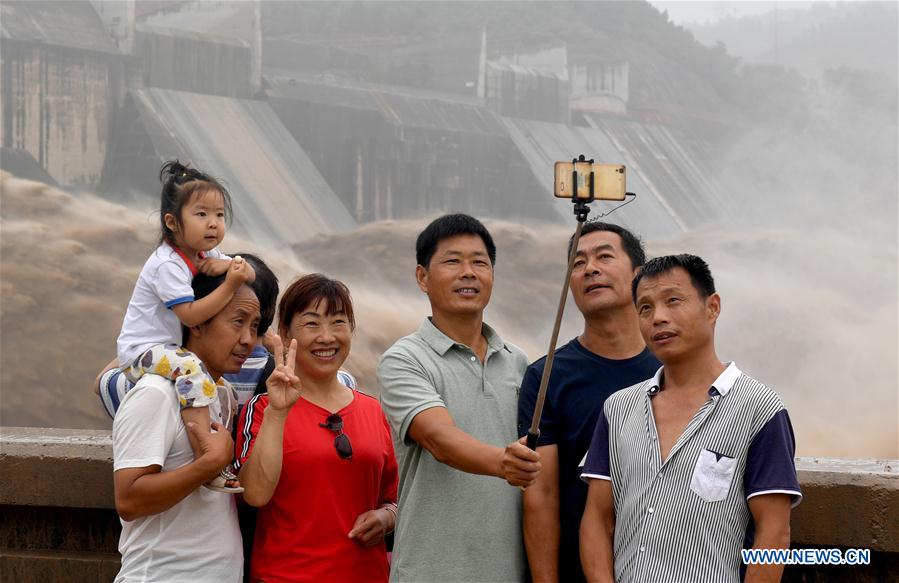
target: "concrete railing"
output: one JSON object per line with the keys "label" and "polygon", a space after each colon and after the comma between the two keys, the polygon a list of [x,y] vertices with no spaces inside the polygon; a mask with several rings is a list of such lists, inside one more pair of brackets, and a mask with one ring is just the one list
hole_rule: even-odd
{"label": "concrete railing", "polygon": [[112,581],[119,569],[118,540],[121,526],[114,509],[110,431],[101,431],[0,427],[0,561],[0,582],[39,582],[106,583]]}
{"label": "concrete railing", "polygon": [[[112,581],[118,568],[117,546],[120,524],[114,510],[110,432],[102,431],[22,428],[0,428],[0,580],[13,582],[56,581],[97,583]],[[783,581],[808,583],[851,582],[876,583],[899,580],[899,465],[898,461],[798,458],[797,463],[805,500],[792,514],[792,541],[794,547],[871,549],[871,564],[863,566],[788,566]]]}

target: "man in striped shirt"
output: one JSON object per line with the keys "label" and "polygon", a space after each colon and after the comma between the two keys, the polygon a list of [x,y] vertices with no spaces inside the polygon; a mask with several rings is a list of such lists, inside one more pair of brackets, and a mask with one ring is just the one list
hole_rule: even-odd
{"label": "man in striped shirt", "polygon": [[[727,583],[741,580],[740,549],[749,544],[755,548],[788,548],[790,511],[802,499],[794,464],[794,438],[788,415],[775,392],[741,372],[734,363],[724,364],[718,359],[714,344],[714,328],[722,306],[706,262],[693,255],[659,257],[647,263],[631,284],[643,339],[664,365],[652,379],[615,393],[605,402],[581,477],[589,481],[588,499],[581,526],[581,560],[589,581]],[[783,565],[751,565],[745,572],[746,583],[780,581]]]}

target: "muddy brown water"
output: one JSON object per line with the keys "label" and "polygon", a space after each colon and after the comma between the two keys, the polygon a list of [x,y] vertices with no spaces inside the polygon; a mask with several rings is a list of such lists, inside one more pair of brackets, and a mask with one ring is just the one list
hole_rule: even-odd
{"label": "muddy brown water", "polygon": [[[815,230],[699,231],[668,241],[648,240],[649,256],[687,251],[701,255],[710,263],[724,304],[717,331],[719,355],[777,390],[788,407],[795,426],[798,455],[897,458],[897,367],[896,250],[822,228]],[[89,386],[98,369],[114,355],[116,336],[139,269],[155,245],[157,220],[151,210],[138,211],[89,195],[77,195],[3,175],[0,232],[0,425],[104,429],[111,426]],[[414,281],[414,240],[426,220],[370,223],[349,234],[317,238],[291,249],[261,249],[227,235],[224,250],[255,250],[272,265],[284,285],[303,272],[320,271],[347,282],[353,294],[359,323],[347,366],[370,392],[377,393],[376,358],[396,339],[416,328],[429,309]],[[563,270],[566,227],[542,225],[526,226],[500,221],[486,221],[498,245],[495,289],[486,320],[535,359],[545,352]],[[579,333],[579,315],[570,300],[559,344]]]}

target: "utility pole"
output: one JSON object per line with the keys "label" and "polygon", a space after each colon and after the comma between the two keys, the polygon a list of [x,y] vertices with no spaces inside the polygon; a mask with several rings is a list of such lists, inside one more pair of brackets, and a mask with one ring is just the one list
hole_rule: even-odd
{"label": "utility pole", "polygon": [[253,5],[253,23],[252,64],[251,73],[252,77],[251,82],[253,98],[257,96],[262,92],[262,60],[263,40],[262,29],[263,25],[262,20],[262,4],[261,0],[254,0]]}

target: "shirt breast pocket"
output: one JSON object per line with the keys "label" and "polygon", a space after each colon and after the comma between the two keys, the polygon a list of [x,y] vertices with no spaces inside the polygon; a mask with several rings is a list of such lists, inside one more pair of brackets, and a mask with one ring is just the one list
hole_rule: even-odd
{"label": "shirt breast pocket", "polygon": [[714,502],[723,500],[728,496],[736,466],[736,459],[707,449],[701,449],[693,474],[690,486],[691,490],[707,502]]}

